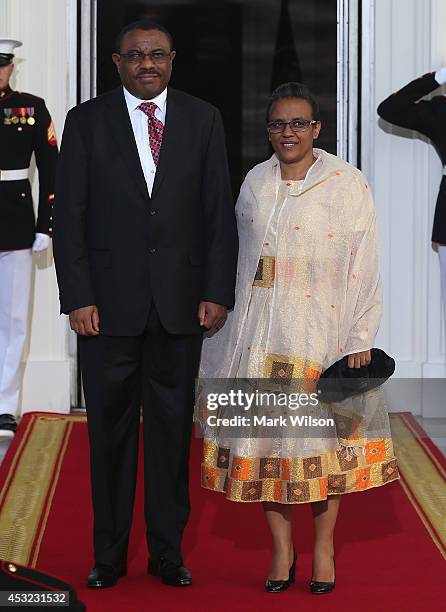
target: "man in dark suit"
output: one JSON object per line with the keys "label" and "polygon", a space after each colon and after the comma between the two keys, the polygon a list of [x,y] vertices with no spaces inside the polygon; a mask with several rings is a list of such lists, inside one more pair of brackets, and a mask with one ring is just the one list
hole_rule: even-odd
{"label": "man in dark suit", "polygon": [[126,571],[126,560],[135,489],[140,408],[143,403],[145,490],[145,514],[150,555],[148,571],[172,586],[191,585],[191,575],[183,565],[181,539],[189,514],[188,463],[195,385],[204,330],[223,326],[228,308],[233,307],[238,245],[222,123],[219,111],[205,102],[168,87],[175,55],[170,34],[160,25],[145,20],[129,25],[119,34],[113,59],[124,86],[71,109],[66,119],[57,178],[53,238],[62,313],[69,313],[71,328],[80,335],[80,356],[89,427],[94,524],[95,565],[88,578],[89,587],[112,586]]}

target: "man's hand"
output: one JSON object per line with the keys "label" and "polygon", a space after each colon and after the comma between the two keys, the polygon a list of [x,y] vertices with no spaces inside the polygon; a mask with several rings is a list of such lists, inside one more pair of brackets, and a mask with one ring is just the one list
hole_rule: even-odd
{"label": "man's hand", "polygon": [[33,243],[32,250],[34,252],[41,252],[49,248],[50,237],[48,235],[40,233],[36,233],[35,235],[35,239]]}
{"label": "man's hand", "polygon": [[355,353],[348,356],[348,368],[359,368],[362,366],[368,366],[371,362],[371,351],[369,350]]}
{"label": "man's hand", "polygon": [[99,315],[97,307],[93,305],[77,309],[70,312],[69,315],[70,326],[73,331],[82,336],[95,336],[99,334]]}
{"label": "man's hand", "polygon": [[199,306],[198,317],[200,324],[209,330],[215,328],[216,332],[223,327],[227,317],[227,307],[210,302],[201,302]]}

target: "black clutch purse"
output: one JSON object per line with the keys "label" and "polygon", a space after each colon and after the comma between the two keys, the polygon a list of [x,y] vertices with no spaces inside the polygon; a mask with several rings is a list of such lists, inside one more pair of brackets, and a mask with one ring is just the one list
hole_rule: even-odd
{"label": "black clutch purse", "polygon": [[395,361],[382,350],[374,347],[371,351],[371,363],[367,366],[363,366],[359,368],[348,368],[348,355],[336,362],[321,374],[317,385],[319,400],[328,403],[338,402],[350,397],[366,392],[374,388],[381,386],[386,380],[392,376],[395,370]]}

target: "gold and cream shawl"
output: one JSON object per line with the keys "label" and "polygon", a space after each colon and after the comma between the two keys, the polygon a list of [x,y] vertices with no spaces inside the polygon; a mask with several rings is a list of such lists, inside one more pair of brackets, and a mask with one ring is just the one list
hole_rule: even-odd
{"label": "gold and cream shawl", "polygon": [[[382,301],[377,224],[372,195],[366,179],[358,169],[323,150],[313,149],[317,159],[308,172],[303,185],[291,190],[281,209],[277,224],[275,252],[275,278],[268,335],[264,360],[257,378],[276,379],[278,375],[294,379],[317,379],[319,374],[343,356],[372,348],[380,322]],[[242,185],[236,206],[239,240],[239,252],[235,306],[222,330],[204,341],[200,369],[200,379],[233,378],[237,376],[237,349],[243,338],[244,326],[252,289],[268,226],[276,202],[279,162],[274,154],[270,159],[254,167],[247,175]],[[338,438],[348,446],[363,446],[366,438],[365,430],[374,410],[366,410],[365,401],[368,397],[377,399],[377,392],[337,404],[338,419],[350,419],[359,412],[363,414],[346,442],[338,432]]]}

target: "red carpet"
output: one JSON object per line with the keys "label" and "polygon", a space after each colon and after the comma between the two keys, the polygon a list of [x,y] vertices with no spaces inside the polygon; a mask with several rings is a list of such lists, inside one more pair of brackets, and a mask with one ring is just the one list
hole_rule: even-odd
{"label": "red carpet", "polygon": [[[445,550],[446,461],[409,414],[392,415],[392,426],[398,433],[395,443],[403,480],[358,494],[344,495],[336,533],[337,586],[332,594],[318,597],[310,594],[307,586],[311,570],[312,535],[310,509],[308,505],[296,505],[294,524],[295,541],[299,556],[297,566],[297,584],[282,594],[268,594],[262,590],[269,563],[269,541],[260,504],[238,504],[227,501],[222,495],[202,490],[199,485],[200,441],[194,440],[191,470],[191,490],[193,509],[184,544],[185,559],[193,574],[194,587],[174,590],[145,575],[146,557],[141,489],[139,481],[129,559],[129,575],[111,589],[94,592],[83,587],[91,561],[91,514],[86,423],[84,417],[67,417],[35,413],[26,415],[0,469],[0,557],[35,566],[72,584],[89,611],[113,611],[138,612],[147,610],[176,611],[269,611],[295,609],[331,612],[360,609],[366,612],[411,611],[435,612],[445,609]],[[425,493],[425,497],[419,496],[418,484]],[[416,473],[420,464],[424,472]]]}

